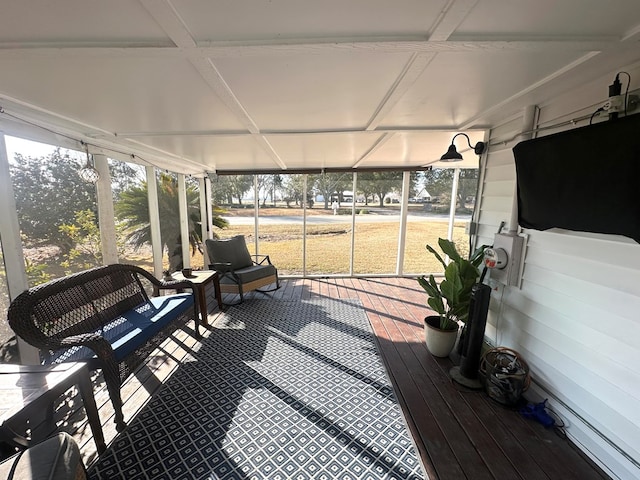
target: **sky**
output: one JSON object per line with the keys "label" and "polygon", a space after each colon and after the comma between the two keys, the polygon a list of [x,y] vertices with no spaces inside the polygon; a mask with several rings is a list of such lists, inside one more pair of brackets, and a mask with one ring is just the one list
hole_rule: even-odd
{"label": "sky", "polygon": [[[26,157],[31,157],[36,158],[49,156],[57,147],[52,145],[42,143],[5,135],[5,140],[8,158],[9,162],[13,162],[16,153],[19,153]],[[84,159],[86,158],[84,153],[64,148],[60,148],[62,152],[68,152],[71,158],[79,158]]]}

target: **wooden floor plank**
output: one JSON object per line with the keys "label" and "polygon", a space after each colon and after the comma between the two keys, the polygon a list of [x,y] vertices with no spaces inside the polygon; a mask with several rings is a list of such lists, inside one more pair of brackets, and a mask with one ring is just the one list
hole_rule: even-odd
{"label": "wooden floor plank", "polygon": [[[455,432],[462,438],[453,440],[462,445],[462,449],[460,453],[461,463],[469,476],[472,472],[476,478],[508,478],[518,478],[518,474],[509,460],[500,454],[499,448],[485,429],[481,425],[479,420],[470,408],[465,408],[464,403],[460,402],[459,393],[451,384],[450,378],[443,371],[438,371],[437,379],[440,386],[436,385],[442,398],[438,403],[442,403],[440,415],[454,415],[462,428],[458,431],[450,425],[445,428],[451,436]],[[416,341],[415,329],[415,321],[407,322],[401,312],[404,311],[397,302],[387,302],[387,308],[396,320],[390,323],[398,329],[397,344],[410,346],[403,352],[405,363],[410,364],[420,362],[422,358],[429,358],[422,344],[412,343]],[[475,447],[471,453],[466,446],[470,441]],[[449,405],[457,406],[449,411]],[[475,458],[476,453],[480,458]]]}

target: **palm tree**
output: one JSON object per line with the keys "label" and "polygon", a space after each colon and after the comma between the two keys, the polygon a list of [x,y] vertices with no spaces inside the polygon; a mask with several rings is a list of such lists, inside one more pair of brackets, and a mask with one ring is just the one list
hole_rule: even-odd
{"label": "palm tree", "polygon": [[[169,271],[179,271],[183,266],[177,178],[168,174],[161,173],[158,179],[158,202],[159,208],[162,252],[168,251]],[[151,235],[148,202],[148,190],[147,183],[143,182],[140,186],[135,186],[121,192],[119,200],[115,203],[115,212],[118,220],[124,223],[128,239],[136,249],[145,244],[151,244]],[[197,250],[202,252],[202,243],[200,223],[199,192],[194,186],[187,185],[186,191],[187,203],[187,216],[189,224],[189,242],[193,253]],[[228,222],[219,216],[224,211],[215,205],[213,211],[213,226],[224,229],[228,226]],[[214,238],[218,235],[214,232]]]}

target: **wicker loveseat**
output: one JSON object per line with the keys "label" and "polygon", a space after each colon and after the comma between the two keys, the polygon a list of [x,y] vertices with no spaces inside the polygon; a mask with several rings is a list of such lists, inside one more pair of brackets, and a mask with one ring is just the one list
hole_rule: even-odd
{"label": "wicker loveseat", "polygon": [[[9,305],[8,318],[11,327],[19,337],[40,350],[43,365],[70,361],[88,361],[90,368],[101,368],[115,412],[115,422],[119,432],[125,428],[120,390],[121,384],[161,342],[191,319],[195,319],[195,331],[199,337],[199,329],[193,285],[187,281],[160,281],[146,271],[133,265],[115,264],[87,270],[34,287],[22,293]],[[146,291],[154,287],[158,289],[191,289],[191,293],[173,294],[150,298]]]}

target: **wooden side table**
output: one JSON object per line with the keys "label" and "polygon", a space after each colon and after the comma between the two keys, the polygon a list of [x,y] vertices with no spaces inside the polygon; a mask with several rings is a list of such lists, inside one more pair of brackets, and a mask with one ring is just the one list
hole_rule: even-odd
{"label": "wooden side table", "polygon": [[198,271],[193,271],[191,276],[186,277],[180,272],[173,273],[172,276],[175,280],[187,280],[194,284],[197,299],[199,303],[199,307],[202,317],[202,325],[208,325],[208,311],[206,293],[206,286],[211,283],[214,285],[215,295],[219,309],[222,310],[223,308],[218,272],[211,270],[196,270]]}
{"label": "wooden side table", "polygon": [[[88,422],[92,432],[98,453],[104,452],[106,448],[100,420],[94,396],[89,371],[85,363],[79,362],[71,362],[47,366],[39,365],[29,366],[0,364],[0,434],[11,440],[15,440],[16,432],[26,431],[26,427],[28,420],[43,411],[50,411],[54,401],[64,394],[67,390],[76,385],[82,398]],[[32,437],[33,442],[41,439]]]}

